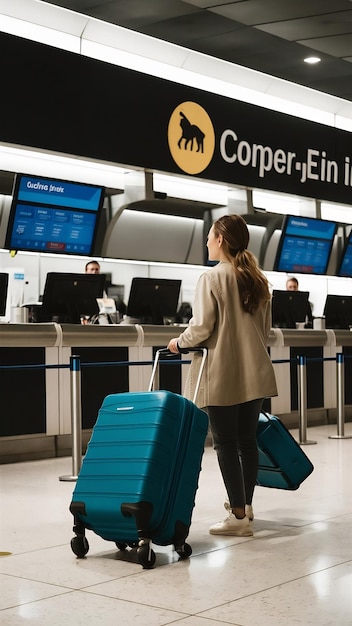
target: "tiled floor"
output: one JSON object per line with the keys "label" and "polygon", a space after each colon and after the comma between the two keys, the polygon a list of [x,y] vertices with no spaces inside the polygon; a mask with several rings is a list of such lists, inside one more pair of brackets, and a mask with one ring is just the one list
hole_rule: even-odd
{"label": "tiled floor", "polygon": [[[74,483],[59,481],[59,477],[71,473],[71,458],[61,458],[1,466],[0,587],[0,626],[34,625],[39,626],[126,626],[138,624],[152,626],[175,624],[182,626],[205,626],[229,624],[243,626],[352,625],[352,439],[336,440],[327,437],[337,432],[335,426],[309,428],[308,433],[318,444],[303,446],[316,469],[295,493],[257,487],[254,503],[254,538],[215,537],[208,534],[208,526],[226,516],[223,508],[224,494],[215,455],[211,448],[206,448],[189,540],[194,552],[189,560],[180,561],[170,548],[154,547],[157,556],[155,569],[145,570],[138,564],[134,552],[119,553],[113,545],[87,531],[90,549],[86,558],[78,560],[71,551],[72,517],[68,510]],[[352,435],[352,423],[346,423],[345,435]]]}

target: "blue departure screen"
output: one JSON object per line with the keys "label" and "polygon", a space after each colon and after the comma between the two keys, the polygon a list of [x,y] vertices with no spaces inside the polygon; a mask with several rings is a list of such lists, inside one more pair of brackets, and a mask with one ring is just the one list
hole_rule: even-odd
{"label": "blue departure screen", "polygon": [[101,187],[79,184],[70,182],[36,178],[25,176],[21,176],[18,192],[18,200],[37,203],[80,209],[84,209],[92,211],[99,211],[102,189]]}
{"label": "blue departure screen", "polygon": [[103,200],[104,188],[95,186],[51,179],[34,177],[26,175],[18,175],[16,182],[6,239],[6,247],[15,250],[23,250],[88,255],[92,253],[98,219]]}
{"label": "blue departure screen", "polygon": [[291,216],[287,216],[283,229],[275,265],[275,270],[291,273],[303,273],[322,274],[326,273],[331,251],[333,241],[336,231],[337,226],[335,222],[315,219]]}
{"label": "blue departure screen", "polygon": [[352,232],[351,230],[347,244],[342,257],[338,273],[339,276],[344,277],[352,277]]}
{"label": "blue departure screen", "polygon": [[331,241],[336,233],[336,226],[335,222],[328,221],[311,218],[305,218],[290,216],[288,216],[287,223],[285,229],[287,235],[294,235],[300,237],[306,237],[314,239],[321,239]]}

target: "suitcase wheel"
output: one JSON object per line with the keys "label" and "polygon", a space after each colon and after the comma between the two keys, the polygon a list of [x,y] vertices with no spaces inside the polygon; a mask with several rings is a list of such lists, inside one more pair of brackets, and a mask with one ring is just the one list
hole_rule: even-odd
{"label": "suitcase wheel", "polygon": [[155,554],[151,547],[151,543],[144,543],[138,547],[137,552],[138,560],[144,569],[149,569],[153,568],[156,560]]}
{"label": "suitcase wheel", "polygon": [[84,536],[76,536],[71,539],[71,548],[74,554],[79,558],[83,558],[88,553],[89,549],[89,544],[87,538]]}
{"label": "suitcase wheel", "polygon": [[115,542],[116,547],[121,551],[125,551],[128,547],[132,549],[134,549],[138,547],[139,543],[139,541],[132,541],[130,542]]}
{"label": "suitcase wheel", "polygon": [[192,550],[191,546],[187,543],[186,543],[180,548],[175,546],[175,549],[181,560],[182,560],[186,559],[190,557],[192,553]]}

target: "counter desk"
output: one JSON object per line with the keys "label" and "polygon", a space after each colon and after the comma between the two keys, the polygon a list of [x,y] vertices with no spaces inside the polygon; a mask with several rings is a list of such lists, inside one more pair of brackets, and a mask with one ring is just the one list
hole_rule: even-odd
{"label": "counter desk", "polygon": [[[165,347],[170,339],[182,331],[183,326],[103,325],[77,325],[49,323],[27,324],[0,324],[0,383],[1,387],[0,458],[1,463],[71,454],[70,355],[79,355],[81,360],[82,410],[83,446],[87,443],[103,398],[110,393],[147,390],[154,356],[157,347]],[[268,349],[273,361],[278,384],[279,395],[267,404],[267,409],[280,416],[289,427],[298,427],[297,356],[307,356],[308,425],[325,423],[336,410],[336,366],[334,361],[323,362],[324,357],[335,358],[337,352],[343,352],[346,357],[345,371],[347,381],[352,368],[352,364],[348,357],[352,356],[352,333],[348,331],[316,330],[285,330],[276,328],[271,330],[268,342]],[[160,366],[160,387],[182,393],[189,366],[176,364]],[[352,404],[352,389],[346,384],[346,404]],[[182,359],[189,360],[189,355],[183,355]]]}
{"label": "counter desk", "polygon": [[[45,363],[58,363],[59,357],[61,327],[53,323],[44,324],[0,324],[0,379],[1,401],[0,440],[0,462],[32,458],[50,457],[55,454],[54,437],[50,436],[55,430],[46,416],[50,415],[53,423],[58,423],[59,409],[58,403],[59,369],[46,370],[41,366]],[[17,366],[24,366],[20,370]]]}
{"label": "counter desk", "polygon": [[[0,421],[0,463],[65,455],[71,453],[70,355],[79,355],[81,362],[82,416],[83,445],[87,444],[98,410],[104,397],[113,392],[147,390],[152,369],[151,363],[157,347],[164,347],[179,330],[172,326],[108,325],[81,325],[48,323],[0,324],[0,380],[2,417]],[[176,365],[172,372],[170,367],[160,366],[160,385],[173,391],[181,391],[181,368]],[[149,365],[136,365],[143,361],[148,361]],[[128,367],[127,362],[135,362],[135,366]]]}
{"label": "counter desk", "polygon": [[[352,369],[352,361],[347,357],[352,357],[352,332],[332,329],[320,330],[310,330],[280,329],[276,328],[271,331],[269,342],[270,355],[274,365],[279,391],[278,397],[272,399],[271,404],[272,412],[280,416],[288,427],[298,427],[298,411],[298,356],[306,357],[308,425],[327,423],[336,420],[337,388],[336,363],[336,353],[342,353],[346,356],[345,365],[345,382],[349,380]],[[345,384],[345,405],[352,405],[352,391],[349,385]]]}

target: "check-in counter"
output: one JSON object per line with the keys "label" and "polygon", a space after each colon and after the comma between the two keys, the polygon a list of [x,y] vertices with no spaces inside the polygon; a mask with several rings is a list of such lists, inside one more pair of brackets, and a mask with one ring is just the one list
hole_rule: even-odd
{"label": "check-in counter", "polygon": [[[177,337],[186,327],[186,325],[178,324],[180,325],[162,326],[146,325],[141,327],[143,334],[141,351],[139,353],[140,360],[154,360],[155,353],[158,348],[164,348],[173,337]],[[160,388],[167,389],[176,393],[182,393],[188,371],[188,365],[181,366],[180,364],[173,365],[171,361],[179,361],[180,355],[175,355],[167,358],[167,364],[159,364],[159,384]],[[138,389],[147,389],[149,384],[151,372],[151,368],[145,368],[138,382]],[[190,355],[184,355],[180,358],[184,360],[190,360]]]}
{"label": "check-in counter", "polygon": [[352,386],[350,382],[352,379],[352,332],[349,330],[334,330],[333,333],[334,341],[333,346],[335,353],[342,353],[344,356],[345,384],[345,405],[352,405]]}
{"label": "check-in counter", "polygon": [[[127,362],[133,360],[132,352],[134,347],[140,345],[142,341],[142,335],[141,328],[137,325],[85,325],[63,324],[60,360],[61,363],[70,363],[70,357],[74,355],[80,357],[81,367],[82,417],[83,441],[86,441],[95,422],[98,411],[105,396],[114,393],[129,391],[130,387],[129,380],[129,369]],[[60,413],[59,436],[57,441],[58,453],[63,455],[70,445],[71,417],[70,394],[66,392],[70,388],[69,369],[62,369],[60,373]]]}
{"label": "check-in counter", "polygon": [[[23,458],[51,457],[55,455],[55,436],[58,432],[59,416],[59,372],[58,368],[46,369],[42,365],[56,364],[60,361],[61,327],[54,323],[42,324],[0,324],[0,382],[1,396],[0,445],[0,462],[21,459],[23,449],[27,455]],[[19,365],[25,368],[17,369]]]}
{"label": "check-in counter", "polygon": [[287,425],[291,427],[298,425],[296,414],[299,406],[298,395],[298,367],[299,357],[306,357],[307,396],[308,424],[321,423],[325,419],[326,409],[336,408],[336,366],[334,361],[327,360],[336,357],[335,342],[335,335],[333,330],[289,329],[274,328],[271,332],[269,343],[271,358],[274,364],[279,393],[278,397],[271,400],[272,413],[281,416]]}
{"label": "check-in counter", "polygon": [[[110,393],[147,390],[149,383],[153,357],[157,348],[166,346],[171,338],[178,335],[185,326],[96,325],[33,324],[0,324],[0,356],[2,368],[0,372],[2,418],[0,422],[0,462],[5,462],[70,454],[71,436],[70,357],[79,354],[81,362],[82,412],[83,443],[86,444],[103,398]],[[352,357],[352,333],[348,331],[316,330],[294,330],[273,328],[268,339],[268,349],[274,364],[279,394],[269,402],[269,410],[282,418],[288,427],[298,427],[297,356],[306,356],[308,425],[327,423],[329,411],[336,412],[336,364],[334,360],[338,351]],[[176,364],[160,366],[160,387],[182,393],[189,366]],[[352,404],[352,391],[346,383],[346,404]],[[350,375],[352,363],[346,358],[346,381]],[[189,355],[182,355],[183,360],[189,360]],[[14,369],[21,364],[26,369]]]}
{"label": "check-in counter", "polygon": [[[83,445],[87,443],[103,398],[110,393],[144,390],[148,387],[152,366],[136,365],[143,361],[152,361],[156,347],[165,346],[175,334],[175,327],[167,326],[144,327],[137,325],[78,325],[49,323],[0,325],[0,363],[4,368],[0,370],[0,377],[3,417],[0,422],[0,462],[58,456],[71,453],[71,433],[70,356],[79,355],[81,363],[82,415]],[[161,385],[174,391],[181,391],[180,373],[175,376],[166,366],[164,373],[161,367],[160,378]],[[134,366],[128,366],[126,362],[135,362]],[[26,369],[13,369],[22,365]]]}

